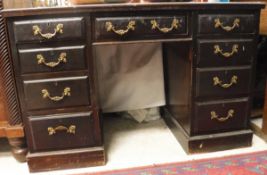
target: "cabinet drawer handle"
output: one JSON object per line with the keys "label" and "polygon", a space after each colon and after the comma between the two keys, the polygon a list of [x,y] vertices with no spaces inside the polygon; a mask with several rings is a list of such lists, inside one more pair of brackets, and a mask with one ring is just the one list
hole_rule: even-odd
{"label": "cabinet drawer handle", "polygon": [[136,22],[134,21],[129,21],[128,25],[127,25],[126,29],[122,29],[116,30],[113,24],[111,23],[113,22],[106,22],[105,26],[107,31],[108,32],[112,31],[117,34],[122,36],[123,35],[127,33],[131,30],[133,31],[135,30],[135,26]]}
{"label": "cabinet drawer handle", "polygon": [[228,58],[232,56],[236,53],[238,53],[238,48],[240,47],[236,44],[235,43],[232,47],[232,51],[230,52],[223,52],[223,48],[222,50],[219,45],[214,45],[214,54],[220,54],[225,57]]}
{"label": "cabinet drawer handle", "polygon": [[60,125],[61,126],[54,127],[56,128],[50,127],[47,128],[49,136],[50,135],[55,135],[57,131],[66,131],[66,133],[73,134],[75,134],[76,128],[76,126],[75,125],[71,125],[68,127]]}
{"label": "cabinet drawer handle", "polygon": [[172,26],[168,28],[166,27],[161,28],[156,20],[152,20],[150,21],[152,25],[152,30],[158,29],[160,31],[164,33],[166,33],[170,32],[175,29],[178,29],[179,25],[179,21],[175,18],[175,20],[174,18],[171,25]]}
{"label": "cabinet drawer handle", "polygon": [[56,28],[54,28],[54,33],[47,33],[43,34],[42,31],[38,25],[35,25],[32,27],[34,36],[39,35],[44,38],[49,39],[50,39],[56,36],[57,32],[58,33],[62,34],[63,32],[63,24],[57,24]]}
{"label": "cabinet drawer handle", "polygon": [[233,84],[237,84],[237,79],[239,78],[235,75],[233,76],[232,77],[230,83],[226,84],[223,84],[221,80],[218,80],[220,79],[216,76],[217,77],[213,77],[213,84],[214,86],[218,85],[223,88],[228,88],[232,86]]}
{"label": "cabinet drawer handle", "polygon": [[234,110],[232,109],[231,108],[228,112],[227,116],[225,117],[220,117],[215,113],[217,112],[213,111],[210,112],[211,116],[211,120],[216,119],[221,122],[223,122],[229,119],[230,117],[231,119],[234,115]]}
{"label": "cabinet drawer handle", "polygon": [[221,22],[219,18],[217,18],[214,20],[215,24],[214,27],[217,28],[221,27],[222,29],[228,32],[232,31],[234,29],[239,27],[240,19],[239,18],[235,18],[235,19],[232,26],[224,26],[222,22]]}
{"label": "cabinet drawer handle", "polygon": [[43,55],[42,54],[38,54],[36,57],[38,62],[36,63],[40,64],[43,64],[47,66],[48,67],[54,68],[54,67],[58,66],[61,62],[63,63],[67,63],[67,59],[66,57],[67,55],[64,51],[63,54],[62,52],[57,60],[57,62],[46,62],[46,61]]}
{"label": "cabinet drawer handle", "polygon": [[41,91],[43,95],[44,100],[45,99],[48,98],[53,101],[59,101],[63,100],[65,96],[71,96],[71,88],[69,87],[65,87],[63,93],[62,91],[62,95],[61,96],[57,96],[51,97],[50,94],[47,89],[42,89],[42,91]]}

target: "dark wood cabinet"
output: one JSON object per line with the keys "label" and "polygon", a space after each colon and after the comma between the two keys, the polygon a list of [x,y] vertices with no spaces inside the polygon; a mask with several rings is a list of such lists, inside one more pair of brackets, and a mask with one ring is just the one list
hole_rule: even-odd
{"label": "dark wood cabinet", "polygon": [[251,145],[252,133],[248,126],[248,119],[251,109],[252,89],[254,80],[256,48],[255,43],[258,34],[259,16],[260,9],[264,7],[264,3],[220,3],[216,4],[208,3],[165,3],[135,4],[107,4],[72,6],[61,6],[53,8],[42,8],[38,10],[33,7],[17,9],[7,9],[2,12],[7,22],[8,33],[11,56],[9,63],[13,66],[7,69],[14,72],[11,82],[16,85],[12,92],[19,98],[15,105],[21,106],[19,110],[23,119],[29,151],[27,159],[31,171],[37,171],[84,166],[103,165],[105,161],[102,132],[101,106],[98,104],[96,59],[93,53],[95,45],[158,42],[162,43],[165,80],[166,107],[165,105],[163,117],[187,153],[191,153],[222,150]]}

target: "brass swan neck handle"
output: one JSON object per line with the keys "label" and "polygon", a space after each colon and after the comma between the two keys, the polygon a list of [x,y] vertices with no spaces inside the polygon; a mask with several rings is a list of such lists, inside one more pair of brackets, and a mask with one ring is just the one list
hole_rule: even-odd
{"label": "brass swan neck handle", "polygon": [[218,85],[219,86],[223,88],[228,88],[235,84],[237,84],[238,77],[235,75],[233,76],[232,77],[230,83],[225,83],[225,84],[218,78],[220,77],[216,77],[218,76],[213,77],[213,85],[216,86]]}
{"label": "brass swan neck handle", "polygon": [[67,63],[67,55],[64,51],[63,54],[62,52],[56,62],[46,62],[46,60],[42,54],[39,54],[35,57],[37,58],[37,62],[38,64],[42,64],[48,67],[53,68],[57,66],[61,63]]}
{"label": "brass swan neck handle", "polygon": [[127,25],[126,29],[122,29],[116,30],[114,24],[113,26],[112,22],[109,21],[105,23],[105,25],[107,32],[111,32],[112,31],[117,34],[122,36],[123,35],[127,34],[128,32],[132,30],[133,31],[135,30],[135,26],[136,22],[134,21],[129,21],[128,25]]}
{"label": "brass swan neck handle", "polygon": [[234,29],[239,27],[240,20],[239,18],[235,18],[234,22],[233,20],[233,25],[231,26],[224,26],[224,25],[220,20],[219,18],[216,18],[214,21],[215,24],[214,25],[215,28],[219,28],[219,27],[228,32],[233,31],[231,30],[235,30]]}
{"label": "brass swan neck handle", "polygon": [[53,127],[49,127],[47,128],[48,132],[48,135],[55,135],[57,131],[66,131],[66,133],[73,134],[75,134],[76,130],[76,126],[75,125],[71,125],[68,127],[60,125],[61,126]]}
{"label": "brass swan neck handle", "polygon": [[152,27],[150,27],[154,30],[157,29],[163,33],[167,33],[172,31],[176,29],[178,29],[179,25],[179,23],[178,19],[174,18],[172,22],[170,27],[169,28],[165,27],[161,28],[157,21],[155,19],[150,21],[152,25]]}
{"label": "brass swan neck handle", "polygon": [[219,121],[219,122],[223,122],[233,117],[234,116],[234,112],[236,112],[232,109],[231,108],[228,112],[226,117],[220,117],[215,113],[217,112],[213,111],[210,112],[211,116],[211,120],[215,119]]}
{"label": "brass swan neck handle", "polygon": [[214,54],[220,54],[225,57],[228,58],[232,56],[236,53],[238,53],[238,48],[239,48],[238,44],[234,44],[232,47],[232,51],[230,52],[223,52],[223,48],[222,50],[219,45],[214,45]]}
{"label": "brass swan neck handle", "polygon": [[52,33],[42,33],[42,29],[37,25],[35,25],[32,27],[33,31],[33,35],[35,36],[39,35],[44,38],[46,39],[50,39],[56,36],[57,33],[62,34],[63,32],[63,24],[57,24],[56,28],[54,28],[54,32]]}
{"label": "brass swan neck handle", "polygon": [[41,96],[45,99],[47,98],[49,99],[56,102],[59,101],[63,100],[65,97],[70,96],[71,96],[71,88],[69,87],[65,87],[63,91],[61,96],[56,96],[52,97],[47,89],[42,89],[42,91],[41,91],[43,95]]}

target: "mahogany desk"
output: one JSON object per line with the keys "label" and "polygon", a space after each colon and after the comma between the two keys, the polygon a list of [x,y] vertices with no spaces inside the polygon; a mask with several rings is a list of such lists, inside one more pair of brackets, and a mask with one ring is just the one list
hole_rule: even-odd
{"label": "mahogany desk", "polygon": [[105,164],[105,156],[103,143],[102,130],[101,108],[98,104],[97,88],[94,46],[99,46],[107,44],[124,44],[154,42],[162,43],[164,66],[166,104],[163,108],[163,117],[186,152],[191,153],[214,151],[249,146],[252,140],[252,132],[249,128],[249,121],[255,72],[256,42],[258,38],[260,9],[264,7],[264,3],[150,3],[138,4],[103,4],[75,6],[71,5],[64,6],[35,8],[30,6],[25,8],[10,8],[2,11],[8,33],[7,39],[10,52],[6,52],[6,63],[5,72],[12,72],[7,76],[11,83],[6,86],[6,91],[12,89],[12,99],[18,99],[13,103],[8,103],[9,107],[15,111],[23,121],[28,148],[27,161],[31,171],[39,171],[75,167],[101,165]]}

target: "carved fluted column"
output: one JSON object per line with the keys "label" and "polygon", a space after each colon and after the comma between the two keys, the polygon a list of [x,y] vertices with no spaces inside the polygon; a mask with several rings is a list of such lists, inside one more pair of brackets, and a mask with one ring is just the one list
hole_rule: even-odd
{"label": "carved fluted column", "polygon": [[0,0],[0,57],[0,82],[3,86],[2,96],[3,100],[7,107],[7,111],[8,125],[6,128],[5,132],[11,146],[12,152],[15,158],[19,161],[25,161],[25,156],[27,152],[26,144],[24,136],[23,128],[20,109],[15,83],[9,50],[7,37],[6,24],[5,20],[2,15],[3,4],[3,0]]}

